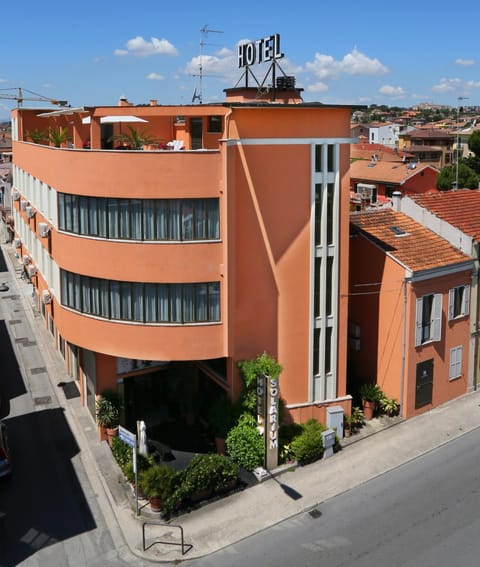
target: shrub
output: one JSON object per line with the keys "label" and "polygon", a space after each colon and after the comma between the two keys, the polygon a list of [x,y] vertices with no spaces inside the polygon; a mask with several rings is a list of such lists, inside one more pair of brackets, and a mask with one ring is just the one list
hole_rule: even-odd
{"label": "shrub", "polygon": [[297,423],[293,423],[285,425],[281,425],[279,429],[279,463],[284,464],[295,459],[295,455],[292,446],[292,442],[294,438],[301,434],[302,430],[302,426]]}
{"label": "shrub", "polygon": [[[154,465],[153,458],[137,452],[137,468],[138,476],[143,471],[149,468]],[[135,481],[135,475],[133,469],[133,465],[132,454],[130,457],[122,467],[122,470],[126,478],[132,485]]]}
{"label": "shrub", "polygon": [[398,401],[393,397],[382,396],[378,403],[380,411],[385,414],[391,417],[398,415],[400,410],[400,405]]}
{"label": "shrub", "polygon": [[264,441],[257,428],[256,422],[254,417],[248,413],[244,413],[240,417],[236,425],[229,431],[226,441],[227,450],[232,459],[242,467],[250,471],[263,464],[264,458]]}
{"label": "shrub", "polygon": [[302,425],[302,432],[292,440],[291,446],[297,461],[305,464],[313,462],[322,458],[324,451],[322,432],[326,430],[327,428],[315,419],[312,419]]}
{"label": "shrub", "polygon": [[354,406],[353,408],[352,406],[351,420],[351,424],[353,428],[357,428],[362,427],[365,423],[365,419],[363,411],[360,407],[356,406]]}
{"label": "shrub", "polygon": [[168,499],[172,493],[173,483],[176,473],[172,468],[167,465],[154,465],[139,473],[139,483],[142,491],[146,497],[150,499],[154,498],[158,498],[163,501]]}
{"label": "shrub", "polygon": [[129,460],[132,460],[132,448],[117,437],[112,437],[112,453],[117,463],[122,470],[125,466]]}
{"label": "shrub", "polygon": [[378,402],[382,395],[382,392],[380,388],[377,384],[370,383],[366,383],[361,386],[359,391],[360,397],[364,400],[372,402]]}

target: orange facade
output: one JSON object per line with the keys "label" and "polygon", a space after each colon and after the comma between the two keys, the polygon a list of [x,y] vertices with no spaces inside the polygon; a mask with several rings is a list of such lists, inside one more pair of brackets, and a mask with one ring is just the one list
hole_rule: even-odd
{"label": "orange facade", "polygon": [[[350,405],[346,390],[346,357],[350,108],[293,102],[270,104],[233,99],[218,105],[165,107],[156,105],[83,108],[49,112],[21,108],[13,111],[14,141],[14,216],[19,258],[38,268],[33,280],[47,323],[54,329],[58,344],[67,344],[67,359],[78,351],[79,386],[85,403],[124,376],[143,375],[164,362],[202,364],[204,369],[213,361],[221,361],[221,371],[209,369],[206,373],[234,399],[239,393],[237,362],[266,352],[282,365],[281,394],[293,419],[325,418],[325,407],[330,404]],[[131,127],[152,137],[142,150],[112,148],[111,142],[130,129],[116,121],[102,126],[102,119],[132,115],[146,122]],[[29,130],[68,127],[71,139],[60,147],[29,141]],[[181,143],[178,150],[164,149],[173,139]],[[50,292],[53,301],[42,304],[43,290]],[[119,370],[121,360],[135,361],[124,371]],[[22,207],[34,208],[30,218]],[[47,224],[48,236],[39,235]],[[155,313],[148,309],[155,301]]]}

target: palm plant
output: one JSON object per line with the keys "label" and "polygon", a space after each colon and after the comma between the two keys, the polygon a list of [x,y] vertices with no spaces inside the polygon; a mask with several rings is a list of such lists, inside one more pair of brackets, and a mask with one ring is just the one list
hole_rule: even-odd
{"label": "palm plant", "polygon": [[33,130],[27,130],[26,133],[26,137],[32,140],[33,143],[39,143],[43,141],[47,141],[49,138],[48,132],[39,130],[40,129],[36,128]]}
{"label": "palm plant", "polygon": [[129,133],[121,133],[113,137],[115,140],[130,147],[131,149],[136,150],[141,150],[144,145],[150,144],[154,144],[159,143],[157,139],[149,134],[146,130],[138,131],[131,126],[127,126]]}
{"label": "palm plant", "polygon": [[48,132],[48,137],[51,143],[56,147],[61,147],[62,144],[70,140],[70,136],[69,131],[67,127],[59,127],[54,129],[50,128]]}

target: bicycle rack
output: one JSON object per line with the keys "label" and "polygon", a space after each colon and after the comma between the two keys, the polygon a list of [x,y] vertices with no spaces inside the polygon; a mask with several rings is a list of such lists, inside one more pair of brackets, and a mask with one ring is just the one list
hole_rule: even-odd
{"label": "bicycle rack", "polygon": [[[184,555],[194,546],[191,544],[186,544],[184,540],[184,534],[182,526],[169,524],[167,523],[151,521],[147,521],[142,523],[142,541],[143,551],[145,551],[151,547],[156,544],[161,544],[181,546],[182,550],[182,555]],[[169,541],[154,541],[146,548],[145,535],[145,528],[147,525],[158,526],[162,526],[170,528],[176,528],[180,530],[181,539],[180,543]]]}

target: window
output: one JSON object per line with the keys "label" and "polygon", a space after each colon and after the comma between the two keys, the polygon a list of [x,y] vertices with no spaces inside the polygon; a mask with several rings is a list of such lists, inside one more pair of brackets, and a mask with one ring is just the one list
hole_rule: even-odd
{"label": "window", "polygon": [[216,240],[220,239],[219,198],[191,199],[140,199],[85,197],[58,193],[59,229],[66,231],[100,238],[145,241],[183,241]]}
{"label": "window", "polygon": [[468,315],[469,313],[470,285],[460,286],[453,288],[449,290],[449,312],[448,319],[450,320]]}
{"label": "window", "polygon": [[221,133],[222,131],[222,116],[218,116],[214,115],[216,116],[209,116],[208,123],[208,132],[213,133]]}
{"label": "window", "polygon": [[460,377],[462,373],[462,360],[463,346],[458,346],[450,349],[450,358],[449,379],[452,380]]}
{"label": "window", "polygon": [[441,294],[429,294],[417,299],[416,306],[416,323],[415,346],[418,346],[427,342],[434,341],[439,341],[441,337],[442,296]]}
{"label": "window", "polygon": [[75,274],[61,270],[61,299],[62,305],[83,313],[114,320],[133,321],[145,323],[165,323],[190,324],[220,321],[220,282],[211,282],[183,284],[161,284],[107,280]]}

